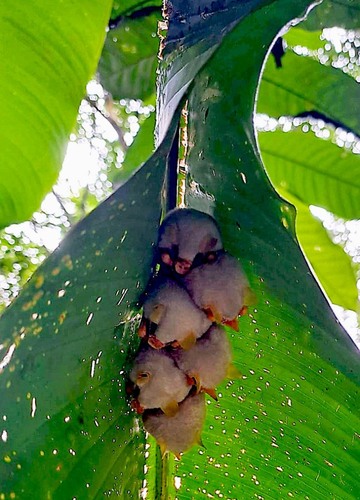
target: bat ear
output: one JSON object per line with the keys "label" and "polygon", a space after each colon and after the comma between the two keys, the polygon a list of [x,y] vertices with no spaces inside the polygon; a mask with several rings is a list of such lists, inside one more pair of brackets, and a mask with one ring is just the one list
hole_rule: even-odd
{"label": "bat ear", "polygon": [[218,239],[214,237],[209,234],[207,234],[201,241],[199,245],[199,249],[200,253],[206,253],[211,251],[216,245],[218,241]]}
{"label": "bat ear", "polygon": [[149,317],[150,321],[158,325],[165,312],[166,307],[162,304],[156,304],[153,309]]}

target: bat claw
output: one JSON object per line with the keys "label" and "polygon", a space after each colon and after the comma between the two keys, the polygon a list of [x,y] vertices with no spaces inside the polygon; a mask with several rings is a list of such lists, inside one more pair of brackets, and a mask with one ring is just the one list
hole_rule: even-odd
{"label": "bat claw", "polygon": [[231,320],[223,320],[223,322],[222,323],[228,326],[234,330],[238,332],[239,330],[238,324],[238,320],[237,317]]}
{"label": "bat claw", "polygon": [[138,332],[138,336],[141,338],[145,338],[147,334],[146,327],[146,322],[144,318],[141,321]]}
{"label": "bat claw", "polygon": [[240,310],[238,314],[241,316],[243,316],[247,314],[248,312],[248,306],[244,305]]}
{"label": "bat claw", "polygon": [[217,395],[215,389],[213,388],[206,388],[202,387],[201,390],[206,393],[212,398],[216,401],[218,401]]}

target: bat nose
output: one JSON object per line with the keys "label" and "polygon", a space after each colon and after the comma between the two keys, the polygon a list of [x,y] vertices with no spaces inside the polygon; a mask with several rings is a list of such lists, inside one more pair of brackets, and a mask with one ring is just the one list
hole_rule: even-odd
{"label": "bat nose", "polygon": [[184,259],[178,259],[175,264],[175,270],[178,274],[183,275],[187,273],[190,269],[192,264],[191,261]]}

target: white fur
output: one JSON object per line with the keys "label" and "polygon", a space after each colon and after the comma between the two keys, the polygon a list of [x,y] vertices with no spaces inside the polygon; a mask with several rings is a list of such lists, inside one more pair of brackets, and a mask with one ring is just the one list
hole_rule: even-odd
{"label": "white fur", "polygon": [[202,393],[197,395],[188,397],[180,404],[178,413],[173,417],[168,417],[163,414],[151,415],[153,414],[144,415],[143,421],[145,429],[158,441],[164,445],[165,449],[172,452],[177,455],[186,451],[199,442],[206,414],[205,405],[205,399]]}
{"label": "white fur", "polygon": [[231,320],[238,316],[240,310],[244,305],[244,299],[245,293],[249,286],[248,281],[244,273],[238,260],[225,252],[224,254],[219,256],[217,260],[212,263],[204,264],[191,270],[183,279],[184,284],[190,295],[198,306],[203,309],[213,306],[224,320]]}
{"label": "white fur", "polygon": [[[203,253],[206,251],[214,251],[222,249],[222,244],[220,232],[214,219],[208,214],[192,209],[175,209],[166,216],[159,230],[159,234],[158,245],[159,249],[170,249],[174,246],[178,246],[178,257],[192,262],[195,257],[199,252]],[[216,243],[210,248],[206,248],[206,243],[213,238]]]}
{"label": "white fur", "polygon": [[212,326],[209,330],[203,337],[199,339],[193,347],[187,351],[180,349],[174,355],[175,359],[179,367],[190,376],[197,376],[203,388],[214,388],[223,381],[227,374],[230,363],[232,358],[231,349],[226,333],[221,326]]}
{"label": "white fur", "polygon": [[138,398],[139,403],[144,409],[149,408],[164,408],[172,402],[179,402],[183,400],[189,392],[190,388],[185,375],[175,364],[174,362],[166,353],[152,349],[148,349],[140,352],[136,358],[132,369],[130,375],[131,380],[136,384],[138,375],[140,372],[148,372],[150,376],[140,387],[140,392]]}
{"label": "white fur", "polygon": [[155,306],[158,304],[165,306],[164,312],[158,324],[155,335],[161,342],[166,343],[176,340],[180,342],[189,335],[192,331],[197,339],[210,327],[211,322],[207,317],[205,313],[196,307],[187,291],[175,282],[170,280],[160,281],[158,286],[151,292],[144,304],[144,314],[145,318],[149,318]]}

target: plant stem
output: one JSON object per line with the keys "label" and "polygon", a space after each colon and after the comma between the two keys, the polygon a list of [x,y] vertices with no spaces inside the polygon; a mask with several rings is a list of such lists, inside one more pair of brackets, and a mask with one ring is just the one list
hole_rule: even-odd
{"label": "plant stem", "polygon": [[179,144],[179,127],[178,127],[173,140],[172,145],[167,158],[167,166],[165,186],[165,213],[166,213],[176,207],[177,203],[177,190],[178,168]]}
{"label": "plant stem", "polygon": [[174,458],[167,452],[163,457],[159,445],[156,448],[156,473],[155,496],[155,500],[174,500],[172,482],[173,478],[173,474]]}

